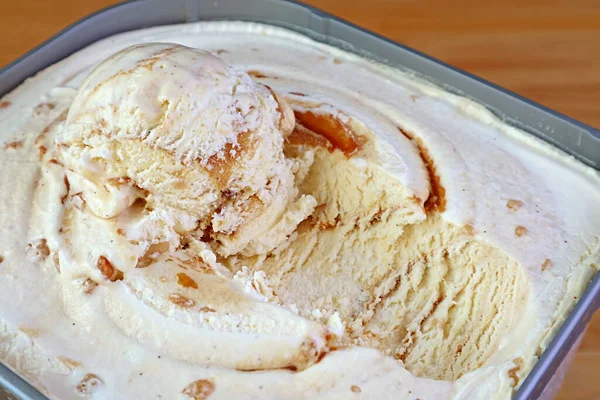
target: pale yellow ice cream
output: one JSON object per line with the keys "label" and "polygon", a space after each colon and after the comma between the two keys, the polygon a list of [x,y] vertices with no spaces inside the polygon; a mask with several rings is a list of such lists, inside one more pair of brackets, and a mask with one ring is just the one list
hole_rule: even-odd
{"label": "pale yellow ice cream", "polygon": [[2,99],[0,111],[0,167],[9,172],[0,183],[0,199],[11,212],[0,215],[0,361],[13,367],[52,399],[274,399],[506,399],[517,390],[598,268],[600,233],[600,178],[597,173],[548,145],[498,120],[481,106],[400,72],[282,29],[241,22],[204,22],[125,33],[98,43],[49,68]]}
{"label": "pale yellow ice cream", "polygon": [[335,342],[335,346],[360,346],[373,347],[403,362],[405,367],[415,375],[439,379],[454,380],[484,364],[523,314],[519,305],[527,299],[529,289],[525,274],[509,256],[500,250],[475,238],[470,226],[456,227],[440,218],[439,209],[432,209],[426,214],[405,197],[404,188],[384,175],[367,167],[357,167],[341,153],[321,149],[316,152],[315,161],[301,188],[302,192],[313,195],[323,206],[298,231],[298,236],[288,247],[277,252],[275,257],[238,258],[232,264],[239,267],[247,265],[254,270],[262,270],[273,281],[280,301],[284,304],[294,305],[302,316],[327,323],[333,317],[339,320],[341,333]]}

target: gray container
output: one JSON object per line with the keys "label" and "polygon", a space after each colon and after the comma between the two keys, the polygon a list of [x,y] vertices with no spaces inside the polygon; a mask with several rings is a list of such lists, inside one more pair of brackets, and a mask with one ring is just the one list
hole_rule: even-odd
{"label": "gray container", "polygon": [[[172,0],[168,2],[159,0],[133,0],[98,12],[74,24],[4,68],[0,72],[0,95],[7,93],[28,77],[99,39],[118,33],[153,26],[204,20],[245,20],[280,26],[297,31],[314,39],[402,69],[411,71],[449,91],[466,96],[484,105],[505,121],[560,148],[591,167],[600,170],[600,132],[588,126],[481,79],[452,67],[430,57],[349,23],[312,7],[291,1],[274,0]],[[555,394],[593,313],[600,307],[600,273],[595,276],[551,343],[514,397],[518,400],[548,398]],[[19,376],[0,364],[0,400],[4,391],[9,399],[43,400],[47,399]]]}

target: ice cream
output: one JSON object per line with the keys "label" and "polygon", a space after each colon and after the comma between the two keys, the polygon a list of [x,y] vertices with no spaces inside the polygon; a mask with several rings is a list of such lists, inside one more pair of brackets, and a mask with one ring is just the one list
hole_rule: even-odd
{"label": "ice cream", "polygon": [[[113,219],[139,199],[143,199],[151,214],[166,213],[174,223],[172,228],[178,232],[210,229],[210,235],[221,242],[220,252],[226,255],[242,252],[246,254],[272,250],[280,240],[271,230],[285,237],[312,211],[315,201],[307,196],[297,200],[293,172],[294,166],[283,158],[283,140],[293,129],[294,117],[290,107],[267,87],[256,83],[246,74],[238,72],[210,53],[171,44],[146,44],[126,49],[99,65],[83,83],[69,110],[65,128],[57,139],[60,158],[74,174],[69,177],[78,182],[84,199],[95,216]],[[170,238],[145,237],[148,246]]]}
{"label": "ice cream", "polygon": [[0,137],[5,143],[0,166],[11,175],[0,183],[0,197],[11,214],[1,215],[0,358],[52,398],[178,398],[186,399],[407,398],[506,398],[518,388],[597,268],[600,212],[594,205],[600,201],[599,174],[551,147],[502,122],[474,102],[453,95],[406,74],[278,28],[239,22],[200,23],[129,32],[92,45],[44,71],[1,100]]}
{"label": "ice cream", "polygon": [[[174,44],[146,44],[127,48],[102,63],[84,80],[71,106],[63,129],[57,136],[58,159],[66,169],[64,212],[59,241],[63,241],[66,255],[59,254],[61,274],[82,281],[69,296],[89,295],[88,282],[101,283],[124,279],[131,293],[117,293],[107,311],[114,320],[131,322],[127,301],[143,301],[161,313],[187,322],[193,327],[183,328],[163,347],[183,361],[205,362],[240,369],[302,368],[326,350],[326,331],[319,325],[303,319],[286,310],[248,296],[239,278],[217,261],[216,255],[244,254],[249,256],[269,253],[294,232],[298,224],[314,211],[315,199],[309,195],[299,196],[294,175],[305,161],[284,158],[283,141],[295,124],[290,106],[267,87],[254,82],[247,74],[237,71],[212,54]],[[161,340],[162,331],[149,332],[141,326],[148,324],[140,314],[139,328],[123,327],[124,331],[138,338],[143,328],[143,340]],[[88,239],[101,232],[105,237],[102,247]],[[190,343],[194,351],[180,351],[180,342]],[[251,286],[249,290],[261,300],[264,295]]]}

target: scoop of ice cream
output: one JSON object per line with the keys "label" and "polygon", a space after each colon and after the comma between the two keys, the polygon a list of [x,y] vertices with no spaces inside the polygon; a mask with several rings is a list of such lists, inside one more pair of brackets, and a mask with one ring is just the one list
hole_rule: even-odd
{"label": "scoop of ice cream", "polygon": [[215,252],[222,256],[266,254],[282,243],[313,210],[317,201],[312,196],[299,194],[300,175],[311,163],[310,151],[306,157],[286,158],[283,149],[284,138],[292,132],[295,123],[292,109],[271,90],[207,52],[169,44],[148,44],[130,47],[101,63],[84,81],[69,110],[65,127],[56,139],[59,156],[65,168],[51,163],[53,185],[60,188],[62,205],[60,239],[65,251],[58,256],[61,278],[68,283],[62,293],[65,303],[85,305],[67,310],[75,318],[85,318],[89,296],[102,296],[106,316],[116,322],[126,335],[186,362],[211,364],[244,370],[284,368],[303,369],[317,361],[327,350],[327,328],[279,306],[265,276],[247,270],[231,271],[221,264]]}
{"label": "scoop of ice cream", "polygon": [[[57,139],[62,161],[74,174],[73,178],[92,213],[101,218],[114,218],[140,198],[146,201],[146,210],[165,210],[175,218],[174,229],[179,232],[189,230],[189,219],[195,220],[195,229],[205,231],[220,242],[227,253],[270,250],[295,228],[314,208],[314,199],[299,196],[294,182],[293,163],[285,158],[282,151],[284,137],[294,128],[294,117],[289,106],[266,86],[256,83],[246,74],[231,67],[210,53],[177,45],[154,43],[129,47],[111,57],[99,65],[83,83],[69,111],[65,129]],[[283,223],[280,237],[260,244],[261,234]],[[297,201],[293,217],[286,217],[286,208]]]}

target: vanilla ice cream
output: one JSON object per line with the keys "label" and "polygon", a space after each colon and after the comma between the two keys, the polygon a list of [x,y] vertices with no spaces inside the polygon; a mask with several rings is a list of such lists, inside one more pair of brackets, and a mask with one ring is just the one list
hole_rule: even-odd
{"label": "vanilla ice cream", "polygon": [[500,121],[479,104],[447,92],[410,75],[314,41],[284,29],[246,22],[204,22],[128,32],[99,42],[46,69],[3,98],[0,111],[0,164],[7,176],[0,184],[0,198],[8,212],[0,215],[0,358],[51,398],[318,399],[474,399],[507,398],[517,390],[598,268],[600,233],[600,178],[598,173],[556,149]]}

